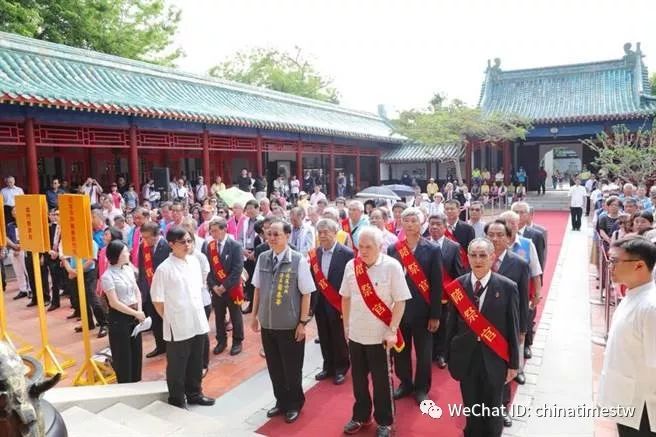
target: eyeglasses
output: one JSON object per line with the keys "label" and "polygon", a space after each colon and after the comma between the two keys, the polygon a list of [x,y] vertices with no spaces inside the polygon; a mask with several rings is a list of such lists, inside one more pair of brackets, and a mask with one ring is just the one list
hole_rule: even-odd
{"label": "eyeglasses", "polygon": [[636,262],[641,261],[643,260],[637,259],[627,259],[623,260],[615,258],[609,258],[608,262],[612,265],[615,265],[626,262]]}
{"label": "eyeglasses", "polygon": [[191,239],[186,239],[182,240],[179,240],[175,241],[176,243],[183,244],[192,244],[194,241]]}

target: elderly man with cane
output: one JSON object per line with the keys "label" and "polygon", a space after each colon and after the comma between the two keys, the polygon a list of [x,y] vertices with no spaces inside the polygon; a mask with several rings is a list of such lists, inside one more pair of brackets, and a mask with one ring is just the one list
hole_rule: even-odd
{"label": "elderly man with cane", "polygon": [[405,346],[399,327],[405,308],[405,301],[412,298],[400,263],[393,258],[380,252],[383,239],[382,231],[373,226],[364,226],[360,231],[358,244],[359,256],[347,263],[341,288],[343,321],[345,334],[348,339],[355,401],[351,420],[344,427],[344,434],[354,434],[371,424],[372,401],[369,389],[369,372],[372,376],[374,417],[378,425],[376,432],[376,437],[386,437],[392,435],[393,413],[393,392],[390,363],[390,347],[400,350]]}

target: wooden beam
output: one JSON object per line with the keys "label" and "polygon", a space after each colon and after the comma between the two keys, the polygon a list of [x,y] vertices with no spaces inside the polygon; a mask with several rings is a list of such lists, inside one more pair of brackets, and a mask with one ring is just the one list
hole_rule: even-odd
{"label": "wooden beam", "polygon": [[26,118],[24,128],[25,132],[26,154],[26,170],[28,186],[28,193],[37,194],[39,193],[39,179],[38,177],[37,152],[34,131],[34,120],[31,118]]}
{"label": "wooden beam", "polygon": [[203,173],[205,184],[209,187],[211,184],[210,164],[209,141],[209,133],[206,127],[202,134],[202,165]]}
{"label": "wooden beam", "polygon": [[298,179],[301,180],[303,177],[303,166],[302,157],[303,153],[302,152],[303,144],[301,140],[299,140],[297,144],[296,157],[296,174]]}
{"label": "wooden beam", "polygon": [[264,176],[263,159],[263,140],[261,134],[258,133],[256,145],[256,168],[258,176]]}
{"label": "wooden beam", "polygon": [[130,179],[130,183],[134,185],[136,193],[140,193],[140,180],[138,160],[138,144],[137,129],[136,125],[132,124],[129,130],[129,137],[130,145],[128,159]]}

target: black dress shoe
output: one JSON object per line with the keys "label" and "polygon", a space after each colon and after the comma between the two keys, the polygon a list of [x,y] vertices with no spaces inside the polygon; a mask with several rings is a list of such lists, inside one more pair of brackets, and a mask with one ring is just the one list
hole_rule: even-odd
{"label": "black dress shoe", "polygon": [[511,427],[512,425],[512,420],[507,412],[508,411],[504,411],[503,416],[503,423],[504,427]]}
{"label": "black dress shoe", "polygon": [[233,344],[230,351],[230,355],[233,356],[237,355],[242,352],[242,347],[241,343],[235,343],[237,344]]}
{"label": "black dress shoe", "polygon": [[366,422],[362,422],[351,419],[353,420],[350,421],[344,426],[343,430],[344,434],[350,435],[358,433],[361,429],[368,426],[372,423],[371,419],[370,419]]}
{"label": "black dress shoe", "polygon": [[314,339],[314,343],[316,344],[320,344],[320,340],[319,337],[317,337]]}
{"label": "black dress shoe", "polygon": [[206,406],[211,406],[215,404],[215,399],[207,397],[206,396],[201,394],[201,395],[196,396],[187,398],[187,404]]}
{"label": "black dress shoe", "polygon": [[227,348],[227,344],[225,343],[218,343],[213,350],[213,354],[217,355],[221,353]]}
{"label": "black dress shoe", "polygon": [[186,402],[184,401],[174,401],[170,399],[168,400],[168,404],[182,409],[188,410],[188,407]]}
{"label": "black dress shoe", "polygon": [[28,293],[24,291],[20,291],[17,295],[13,297],[13,300],[17,300],[28,296]]}
{"label": "black dress shoe", "polygon": [[152,358],[165,353],[166,351],[161,349],[157,349],[157,348],[155,349],[147,354],[146,353],[146,358]]}
{"label": "black dress shoe", "polygon": [[391,426],[381,426],[379,425],[376,430],[376,437],[390,437],[392,434],[392,430]]}
{"label": "black dress shoe", "polygon": [[75,312],[66,317],[66,319],[73,319],[78,318],[81,316],[77,313]]}
{"label": "black dress shoe", "polygon": [[37,305],[37,302],[35,301],[31,301],[25,306],[28,307],[33,307]]}
{"label": "black dress shoe", "polygon": [[108,332],[107,329],[107,327],[103,326],[101,326],[98,333],[97,338],[102,338],[106,336]]}
{"label": "black dress shoe", "polygon": [[532,352],[530,346],[525,346],[524,349],[524,358],[527,359],[531,359],[532,357]]}
{"label": "black dress shoe", "polygon": [[315,380],[320,381],[324,380],[332,376],[328,371],[324,370],[321,371],[315,375]]}
{"label": "black dress shoe", "polygon": [[268,410],[266,414],[267,418],[271,418],[283,414],[283,412],[281,408],[277,406],[274,406],[274,407]]}
{"label": "black dress shoe", "polygon": [[[83,331],[82,326],[76,326],[74,329],[75,332],[77,333],[81,333]],[[95,328],[95,326],[91,327],[89,327],[89,331],[94,330]]]}
{"label": "black dress shoe", "polygon": [[444,369],[448,366],[447,365],[445,358],[441,356],[439,356],[436,361],[438,368],[443,369]]}
{"label": "black dress shoe", "polygon": [[55,310],[61,307],[60,306],[59,304],[52,304],[48,307],[47,311],[50,312]]}
{"label": "black dress shoe", "polygon": [[393,396],[395,400],[399,400],[400,399],[408,396],[412,394],[412,390],[403,386],[398,387],[394,392],[394,396]]}
{"label": "black dress shoe", "polygon": [[518,384],[523,385],[525,384],[526,380],[523,370],[520,370],[517,375],[514,379]]}
{"label": "black dress shoe", "polygon": [[420,405],[423,401],[428,399],[428,397],[426,393],[420,392],[415,392],[415,399],[418,405]]}
{"label": "black dress shoe", "polygon": [[345,375],[343,374],[337,374],[334,379],[333,381],[334,385],[340,385],[344,383],[345,381]]}
{"label": "black dress shoe", "polygon": [[291,410],[285,413],[285,422],[289,424],[293,423],[294,422],[299,418],[300,414],[300,412],[296,410]]}

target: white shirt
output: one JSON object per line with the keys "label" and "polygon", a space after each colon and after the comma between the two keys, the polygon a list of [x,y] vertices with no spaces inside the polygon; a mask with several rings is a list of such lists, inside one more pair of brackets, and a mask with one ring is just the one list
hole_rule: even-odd
{"label": "white shirt", "polygon": [[312,206],[317,206],[318,202],[321,200],[327,200],[325,194],[321,192],[314,192],[310,197],[310,202]]}
{"label": "white shirt", "polygon": [[484,221],[480,220],[476,222],[472,222],[470,219],[469,223],[474,229],[476,238],[480,238],[485,237],[484,230],[486,224]]}
{"label": "white shirt", "polygon": [[184,186],[181,187],[176,185],[172,190],[172,194],[173,200],[175,200],[179,198],[186,199],[188,195],[188,191],[186,187]]}
{"label": "white shirt", "polygon": [[[349,340],[365,345],[381,344],[388,329],[387,325],[377,318],[365,304],[355,276],[354,261],[350,260],[346,266],[343,281],[339,291],[340,295],[351,298],[351,304],[349,320]],[[411,299],[411,294],[408,288],[403,270],[400,263],[395,259],[381,253],[375,264],[366,270],[380,300],[392,310],[392,303]]]}
{"label": "white shirt", "polygon": [[585,184],[586,191],[589,193],[593,192],[592,188],[595,182],[595,180],[593,179],[588,179]]}
{"label": "white shirt", "polygon": [[150,293],[152,301],[164,304],[163,330],[163,337],[165,341],[181,341],[210,332],[204,309],[202,294],[202,273],[200,264],[195,256],[189,255],[183,260],[171,254],[167,259],[158,266],[153,277]]}
{"label": "white shirt", "polygon": [[656,287],[651,281],[643,285],[629,290],[614,312],[604,355],[604,361],[599,385],[598,402],[600,406],[614,407],[623,406],[636,408],[634,417],[616,417],[614,421],[639,430],[643,407],[646,402],[652,432],[656,432]]}
{"label": "white shirt", "polygon": [[119,216],[123,215],[122,211],[119,209],[113,207],[110,211],[107,210],[103,208],[102,211],[103,218],[107,221],[108,221],[109,226],[113,226],[115,218]]}
{"label": "white shirt", "polygon": [[438,202],[430,202],[429,205],[429,213],[430,215],[437,214],[443,214],[444,212],[444,205],[442,202],[436,203]]}
{"label": "white shirt", "polygon": [[5,206],[15,206],[15,197],[18,195],[23,195],[24,191],[19,187],[15,186],[11,188],[9,187],[5,187],[0,191],[2,195]]}
{"label": "white shirt", "polygon": [[575,185],[570,188],[568,196],[571,197],[570,204],[571,207],[583,207],[585,203],[585,199],[587,195],[587,192],[584,186],[579,185]]}
{"label": "white shirt", "polygon": [[480,312],[481,311],[487,291],[487,286],[489,281],[491,277],[492,271],[490,270],[487,274],[480,279],[477,279],[473,273],[470,275],[472,290],[476,291],[476,282],[480,282],[483,291],[481,295],[480,295],[478,308]]}

